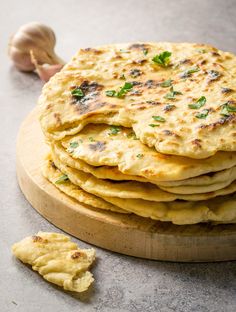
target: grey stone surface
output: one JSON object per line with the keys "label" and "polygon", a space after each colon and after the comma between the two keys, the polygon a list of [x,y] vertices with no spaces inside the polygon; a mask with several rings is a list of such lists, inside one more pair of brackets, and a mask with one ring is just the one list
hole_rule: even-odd
{"label": "grey stone surface", "polygon": [[[236,24],[236,0],[208,0],[204,1],[188,0],[173,1],[155,0],[124,0],[115,1],[107,0],[95,1],[57,0],[39,1],[32,0],[8,1],[0,0],[0,89],[1,143],[0,164],[1,168],[0,189],[0,312],[28,312],[51,311],[55,312],[92,311],[169,312],[173,311],[228,312],[236,311],[236,262],[200,264],[190,264],[168,263],[138,259],[113,253],[97,248],[98,260],[93,270],[96,280],[93,288],[87,294],[77,295],[65,292],[43,280],[40,276],[11,256],[10,245],[16,241],[39,230],[50,231],[60,231],[36,213],[25,199],[18,187],[15,174],[15,147],[17,132],[21,122],[28,112],[34,107],[42,85],[35,75],[21,73],[12,67],[6,55],[7,39],[21,24],[35,20],[47,23],[54,28],[58,36],[57,53],[68,60],[78,48],[106,43],[143,40],[164,41],[182,41],[207,42],[225,50],[236,52],[235,38]],[[89,246],[75,239],[83,247]]]}

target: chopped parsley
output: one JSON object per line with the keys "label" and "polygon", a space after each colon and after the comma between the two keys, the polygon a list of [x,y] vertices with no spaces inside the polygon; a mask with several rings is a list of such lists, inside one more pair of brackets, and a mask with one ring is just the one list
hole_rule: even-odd
{"label": "chopped parsley", "polygon": [[165,51],[161,53],[157,55],[155,55],[152,59],[152,61],[157,64],[164,67],[168,66],[170,62],[170,58],[172,54],[172,53],[168,51]]}
{"label": "chopped parsley", "polygon": [[126,78],[124,74],[122,74],[119,78],[123,80],[126,80]]}
{"label": "chopped parsley", "polygon": [[60,176],[58,180],[55,181],[56,184],[61,184],[69,180],[67,175],[65,174],[61,176]]}
{"label": "chopped parsley", "polygon": [[187,106],[191,109],[198,109],[205,105],[206,101],[206,97],[205,96],[201,96],[196,102],[197,103],[191,104],[190,104]]}
{"label": "chopped parsley", "polygon": [[196,117],[200,119],[206,119],[207,116],[209,112],[209,109],[205,109],[201,112],[199,112],[195,114],[195,118]]}
{"label": "chopped parsley", "polygon": [[121,130],[119,126],[111,126],[110,128],[110,132],[107,134],[112,135],[117,135]]}
{"label": "chopped parsley", "polygon": [[137,154],[136,157],[140,159],[143,158],[144,155],[142,154]]}
{"label": "chopped parsley", "polygon": [[91,142],[95,142],[94,138],[93,137],[89,137],[89,141]]}
{"label": "chopped parsley", "polygon": [[127,92],[133,88],[133,84],[128,82],[125,82],[124,86],[117,92],[117,97],[119,98],[124,96]]}
{"label": "chopped parsley", "polygon": [[158,124],[149,124],[149,126],[154,128],[155,127],[161,126]]}
{"label": "chopped parsley", "polygon": [[[165,122],[166,120],[166,119],[160,116],[152,116],[153,119],[158,122]],[[159,126],[159,124],[149,124],[150,127],[155,127]]]}
{"label": "chopped parsley", "polygon": [[228,105],[227,104],[227,108],[228,112],[236,112],[236,107],[235,107]]}
{"label": "chopped parsley", "polygon": [[85,95],[81,88],[78,87],[76,88],[75,89],[71,91],[71,94],[78,100],[82,99]]}
{"label": "chopped parsley", "polygon": [[73,153],[75,148],[77,148],[79,145],[79,143],[75,141],[74,142],[70,142],[69,146],[67,150],[69,153]]}
{"label": "chopped parsley", "polygon": [[130,138],[134,140],[138,140],[138,139],[135,133],[133,131],[131,132],[128,134],[127,133],[127,138]]}
{"label": "chopped parsley", "polygon": [[106,92],[106,96],[111,97],[115,97],[120,98],[124,97],[125,94],[133,88],[133,84],[128,82],[124,82],[126,83],[121,87],[119,91],[116,92],[115,90],[107,90]]}
{"label": "chopped parsley", "polygon": [[164,97],[164,98],[169,99],[175,99],[175,96],[178,95],[182,95],[182,93],[178,91],[174,91],[173,86],[171,86],[170,90],[171,91],[167,93]]}
{"label": "chopped parsley", "polygon": [[197,53],[198,52],[202,54],[206,53],[208,51],[205,49],[197,49]]}
{"label": "chopped parsley", "polygon": [[143,54],[146,56],[148,53],[148,49],[144,48],[143,50]]}
{"label": "chopped parsley", "polygon": [[230,106],[229,103],[224,103],[226,104],[221,105],[221,115],[226,116],[230,116],[230,113],[236,113],[236,107],[234,106]]}
{"label": "chopped parsley", "polygon": [[160,86],[165,88],[166,87],[171,87],[172,85],[172,81],[173,80],[169,79],[167,80],[166,80],[161,83],[160,82]]}
{"label": "chopped parsley", "polygon": [[190,68],[181,73],[180,76],[182,78],[186,78],[190,77],[193,73],[197,72],[201,69],[198,67],[193,67],[191,68]]}
{"label": "chopped parsley", "polygon": [[156,121],[161,122],[165,122],[166,121],[165,118],[164,118],[160,116],[152,116],[152,118]]}
{"label": "chopped parsley", "polygon": [[106,96],[110,97],[114,97],[116,95],[116,91],[114,90],[107,90],[106,92]]}
{"label": "chopped parsley", "polygon": [[78,142],[74,141],[75,142],[70,142],[70,148],[74,149],[75,148],[79,146]]}

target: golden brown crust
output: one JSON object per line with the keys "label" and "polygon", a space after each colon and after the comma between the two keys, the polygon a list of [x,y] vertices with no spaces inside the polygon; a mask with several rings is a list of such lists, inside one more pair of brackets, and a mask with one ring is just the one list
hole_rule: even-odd
{"label": "golden brown crust", "polygon": [[[105,123],[132,127],[142,142],[162,153],[179,155],[195,158],[205,158],[213,155],[218,151],[232,151],[236,150],[235,129],[236,116],[234,111],[236,90],[235,86],[236,76],[235,55],[220,51],[213,47],[206,45],[183,43],[134,43],[136,44],[112,45],[90,49],[80,50],[72,60],[63,70],[52,78],[49,83],[45,85],[40,101],[42,107],[41,124],[46,135],[54,139],[60,139],[69,134],[78,133],[87,123]],[[172,53],[169,66],[160,66],[152,61],[153,56],[167,50]],[[105,91],[112,90],[119,91],[125,81],[132,84],[132,88],[121,98],[107,96]],[[79,100],[71,95],[71,90],[77,86],[83,90],[84,96]],[[188,108],[204,95],[206,103],[201,107],[194,109]],[[162,116],[166,122],[156,122],[152,116]],[[163,87],[163,83],[170,79],[173,87]],[[233,109],[228,111],[222,109],[225,103]],[[156,126],[150,127],[150,123]]]}

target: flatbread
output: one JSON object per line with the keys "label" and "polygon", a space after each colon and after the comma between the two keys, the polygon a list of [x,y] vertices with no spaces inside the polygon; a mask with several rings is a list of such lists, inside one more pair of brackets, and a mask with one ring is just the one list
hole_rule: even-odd
{"label": "flatbread", "polygon": [[93,275],[88,270],[95,259],[95,249],[80,249],[77,244],[70,241],[69,237],[62,234],[56,233],[39,232],[35,235],[24,239],[12,246],[12,252],[19,260],[32,266],[33,270],[37,271],[48,281],[62,287],[66,290],[81,292],[87,290],[94,280]]}
{"label": "flatbread", "polygon": [[[80,133],[72,137],[66,138],[60,142],[73,158],[82,160],[88,164],[94,166],[103,166],[118,167],[119,171],[127,175],[140,176],[145,178],[149,181],[162,185],[162,181],[171,181],[182,180],[212,172],[223,170],[232,167],[236,165],[236,152],[232,153],[228,152],[219,152],[213,156],[206,159],[193,159],[177,156],[160,154],[154,149],[148,147],[137,140],[130,129],[119,127],[115,134],[110,135],[113,129],[109,126],[105,125],[98,125],[90,124],[83,129]],[[73,149],[70,145],[75,146],[76,145]]]}
{"label": "flatbread", "polygon": [[[205,193],[215,191],[224,188],[232,183],[236,178],[236,166],[231,168],[221,171],[185,180],[164,182],[164,181],[155,182],[155,181],[148,181],[150,182],[171,193],[184,194],[188,194]],[[83,161],[79,159],[75,159],[71,157],[69,152],[66,152],[60,143],[52,143],[51,146],[52,149],[57,158],[63,163],[68,166],[85,172],[90,173],[94,176],[100,179],[106,179],[118,181],[124,181],[126,180],[144,182],[148,182],[147,179],[137,176],[127,175],[123,174],[119,171],[117,167],[107,166],[102,166],[96,167],[89,165]]]}
{"label": "flatbread", "polygon": [[[116,44],[90,49],[81,49],[69,63],[44,86],[39,102],[42,108],[40,120],[45,136],[55,140],[61,140],[67,135],[73,135],[79,132],[87,123],[104,123],[132,128],[143,143],[164,154],[171,154],[200,159],[214,155],[218,151],[236,151],[235,128],[236,116],[235,112],[236,104],[236,91],[235,87],[236,75],[236,58],[233,54],[221,51],[208,45],[189,43],[136,43],[134,44]],[[82,96],[73,96],[72,92],[78,86],[82,91]],[[165,51],[172,53],[170,57],[163,60],[163,55]],[[125,92],[123,87],[125,82],[129,82]]]}
{"label": "flatbread", "polygon": [[147,201],[168,202],[177,200],[177,199],[193,201],[205,200],[211,198],[222,195],[233,194],[236,190],[236,181],[229,186],[223,189],[208,193],[187,195],[185,194],[176,194],[167,192],[150,183],[146,183],[130,181],[123,181],[115,182],[110,180],[106,180],[98,179],[92,175],[69,167],[62,163],[55,155],[52,150],[52,159],[55,164],[63,173],[67,175],[69,179],[73,184],[77,185],[87,192],[103,198],[106,197],[113,197],[124,198],[127,202],[131,199],[142,199]]}
{"label": "flatbread", "polygon": [[81,160],[79,158],[75,159],[70,156],[71,150],[67,151],[62,147],[60,143],[51,143],[51,147],[57,158],[63,163],[71,167],[85,172],[90,173],[97,178],[102,179],[106,179],[118,181],[123,181],[127,180],[143,182],[150,182],[157,185],[168,192],[173,193],[185,194],[200,193],[205,193],[218,190],[227,186],[233,182],[236,178],[236,166],[231,168],[216,172],[211,173],[197,177],[192,178],[184,180],[174,181],[150,181],[144,178],[137,176],[127,175],[120,172],[117,167],[101,166],[98,167],[92,166]]}
{"label": "flatbread", "polygon": [[232,182],[236,179],[236,166],[232,167],[224,170],[211,172],[192,178],[186,179],[187,180],[173,181],[163,181],[161,182],[161,186],[171,187],[175,187],[184,186],[182,187],[189,186],[202,186],[206,187],[216,185],[216,184],[227,183],[224,185],[227,185]]}
{"label": "flatbread", "polygon": [[222,183],[218,183],[210,185],[186,186],[182,185],[184,186],[169,187],[159,186],[160,188],[161,189],[167,192],[183,195],[184,194],[190,194],[188,195],[195,194],[200,194],[214,192],[220,192],[226,189],[233,183],[234,185],[234,182],[230,181],[226,181]]}
{"label": "flatbread", "polygon": [[[186,201],[158,202],[150,201],[139,199],[126,199],[114,197],[102,197],[100,198],[116,207],[121,207],[121,210],[126,209],[127,212],[136,214],[137,215],[143,217],[161,221],[168,221],[178,225],[193,224],[203,222],[232,223],[236,223],[236,194],[231,194],[233,195],[222,196],[205,201]],[[67,194],[66,187],[61,189]],[[61,185],[69,183],[68,181],[64,181]],[[54,184],[57,187],[61,184]],[[73,185],[71,180],[69,184]]]}
{"label": "flatbread", "polygon": [[169,221],[175,224],[179,225],[194,224],[204,222],[231,223],[236,223],[236,196],[234,192],[234,195],[222,196],[205,201],[185,201],[163,202],[157,202],[147,201],[140,199],[132,199],[128,200],[120,198],[108,197],[104,197],[104,199],[113,204],[143,217],[161,221]]}
{"label": "flatbread", "polygon": [[43,175],[61,191],[71,197],[75,199],[81,203],[97,208],[110,211],[122,213],[129,213],[124,210],[120,208],[119,208],[112,204],[107,202],[101,198],[98,197],[92,194],[87,192],[82,189],[77,185],[72,184],[68,179],[60,181],[64,183],[57,183],[63,175],[63,174],[55,165],[50,158],[49,156],[45,161],[43,165],[42,170]]}

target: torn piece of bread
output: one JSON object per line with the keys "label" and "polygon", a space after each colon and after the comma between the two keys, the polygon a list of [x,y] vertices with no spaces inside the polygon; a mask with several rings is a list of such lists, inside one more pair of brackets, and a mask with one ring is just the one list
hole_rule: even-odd
{"label": "torn piece of bread", "polygon": [[19,260],[32,266],[33,270],[37,271],[48,281],[62,287],[66,290],[78,292],[82,292],[88,289],[88,288],[94,280],[93,275],[88,270],[88,269],[95,259],[95,249],[80,249],[76,243],[71,242],[69,237],[62,234],[42,232],[38,232],[36,235],[28,237],[13,245],[12,250],[13,253]]}

